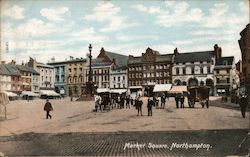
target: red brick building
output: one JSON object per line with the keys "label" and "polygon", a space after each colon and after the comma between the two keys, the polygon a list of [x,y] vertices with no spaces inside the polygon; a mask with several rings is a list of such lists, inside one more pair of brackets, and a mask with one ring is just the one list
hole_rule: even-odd
{"label": "red brick building", "polygon": [[249,90],[248,93],[250,92],[250,24],[248,24],[240,33],[241,37],[239,41],[238,40],[241,51],[242,59],[242,73],[241,82],[241,86],[245,86]]}
{"label": "red brick building", "polygon": [[147,48],[145,53],[144,54],[143,52],[141,56],[135,57],[130,55],[128,61],[128,85],[129,87],[134,86],[142,86],[146,93],[152,93],[154,85],[155,84],[171,84],[172,82],[172,67],[173,63],[172,62],[174,54],[162,54],[162,55],[157,51],[150,49],[152,48]]}

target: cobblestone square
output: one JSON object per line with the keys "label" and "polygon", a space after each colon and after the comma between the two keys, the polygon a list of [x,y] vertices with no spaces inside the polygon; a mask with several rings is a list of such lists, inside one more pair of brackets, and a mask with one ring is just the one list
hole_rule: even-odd
{"label": "cobblestone square", "polygon": [[[52,114],[53,119],[45,119],[45,114],[43,110],[44,100],[39,99],[27,102],[23,100],[13,101],[7,106],[8,119],[0,122],[1,135],[0,140],[0,151],[8,156],[18,156],[22,155],[27,156],[35,155],[60,156],[70,155],[97,156],[180,156],[184,155],[195,156],[218,156],[246,154],[248,151],[249,140],[247,135],[249,126],[249,116],[242,118],[238,106],[230,103],[224,104],[220,103],[220,99],[213,97],[209,108],[202,108],[200,104],[196,104],[196,108],[175,109],[174,98],[169,98],[165,109],[159,109],[153,108],[153,116],[148,118],[146,107],[146,98],[143,98],[144,103],[143,108],[143,116],[137,116],[137,112],[135,108],[126,109],[113,109],[109,111],[97,112],[93,112],[94,102],[71,101],[67,98],[63,100],[51,100],[54,110]],[[179,144],[208,144],[212,147],[209,150],[205,149],[188,149],[182,148],[170,149],[174,143]],[[140,151],[136,148],[124,148],[126,144],[146,144]],[[150,143],[160,146],[164,143],[169,148],[154,149],[149,147]],[[242,143],[242,147],[238,147]]]}

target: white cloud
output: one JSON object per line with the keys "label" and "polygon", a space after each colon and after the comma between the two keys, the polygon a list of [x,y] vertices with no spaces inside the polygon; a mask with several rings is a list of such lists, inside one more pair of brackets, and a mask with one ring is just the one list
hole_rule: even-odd
{"label": "white cloud", "polygon": [[148,39],[146,40],[150,39],[150,41],[157,40],[159,39],[159,37],[155,35],[142,35],[144,36],[138,35],[133,35],[135,36],[131,35],[132,36],[126,35],[117,35],[116,38],[121,41],[124,42],[131,42],[143,40]]}
{"label": "white cloud", "polygon": [[24,8],[21,7],[17,5],[12,6],[14,7],[4,9],[2,12],[3,17],[4,16],[7,16],[15,20],[20,20],[25,18],[24,13]]}
{"label": "white cloud", "polygon": [[190,22],[198,22],[202,19],[203,15],[203,14],[202,10],[198,8],[190,9],[188,3],[184,1],[184,2],[177,3],[169,2],[168,1],[164,3],[167,5],[167,8],[170,4],[172,8],[171,9],[163,10],[159,7],[151,6],[152,7],[147,7],[141,4],[138,4],[131,7],[141,12],[144,12],[150,14],[157,14],[155,23],[157,23],[157,24],[165,27],[169,27],[179,25]]}
{"label": "white cloud", "polygon": [[154,14],[162,12],[160,7],[156,6],[153,6],[147,7],[141,4],[137,4],[131,7],[132,8],[138,11],[147,13],[152,14]]}
{"label": "white cloud", "polygon": [[41,11],[40,12],[42,16],[47,18],[48,20],[57,22],[62,21],[63,21],[63,20],[62,16],[66,13],[70,11],[69,10],[67,7],[60,7],[58,8],[45,8],[41,9]]}
{"label": "white cloud", "polygon": [[71,37],[72,37],[76,38],[71,40],[78,40],[87,41],[91,43],[100,43],[104,42],[108,40],[108,37],[102,35],[98,35],[96,31],[95,31],[93,27],[89,27],[91,28],[85,28],[80,31],[76,31],[71,33]]}
{"label": "white cloud", "polygon": [[41,36],[49,34],[55,31],[56,29],[54,25],[49,23],[45,23],[44,21],[34,18],[32,19],[30,19],[27,23],[23,24],[18,27],[17,26],[17,30],[18,32],[22,32],[25,34],[23,35],[34,36]]}
{"label": "white cloud", "polygon": [[209,28],[215,28],[220,27],[224,25],[225,25],[226,18],[226,14],[229,10],[229,6],[227,4],[223,3],[218,3],[220,4],[214,4],[214,7],[210,9],[209,10],[209,15],[207,15],[207,16],[203,18],[202,23],[203,26]]}
{"label": "white cloud", "polygon": [[147,12],[148,10],[149,9],[145,6],[141,4],[137,4],[137,5],[132,6],[132,8],[137,10],[141,12]]}
{"label": "white cloud", "polygon": [[189,40],[178,40],[171,42],[176,45],[189,45],[193,43],[193,41]]}
{"label": "white cloud", "polygon": [[128,21],[127,17],[120,15],[121,11],[121,9],[120,8],[115,6],[110,2],[102,1],[104,2],[99,2],[95,8],[93,9],[93,13],[91,14],[85,15],[83,18],[84,20],[102,22],[106,22],[107,24],[100,30],[103,32],[115,31],[130,27],[138,26],[139,24],[134,22]]}

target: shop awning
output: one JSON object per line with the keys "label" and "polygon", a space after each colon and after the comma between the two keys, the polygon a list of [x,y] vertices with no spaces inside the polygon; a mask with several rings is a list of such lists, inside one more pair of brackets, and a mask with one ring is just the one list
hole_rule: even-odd
{"label": "shop awning", "polygon": [[4,91],[5,94],[9,97],[17,97],[18,95],[12,92]]}
{"label": "shop awning", "polygon": [[54,96],[59,96],[61,95],[52,90],[40,90],[41,95]]}
{"label": "shop awning", "polygon": [[112,89],[111,88],[110,93],[119,93],[120,94],[128,92],[127,91],[127,89]]}
{"label": "shop awning", "polygon": [[107,88],[97,88],[97,93],[103,93],[111,91]]}
{"label": "shop awning", "polygon": [[39,95],[30,91],[22,91],[21,96],[23,96],[27,95],[28,96],[35,97],[39,96]]}
{"label": "shop awning", "polygon": [[154,87],[153,92],[163,92],[170,91],[170,90],[172,86],[172,84],[156,84]]}
{"label": "shop awning", "polygon": [[168,92],[173,93],[180,93],[187,92],[187,86],[172,86],[172,89]]}
{"label": "shop awning", "polygon": [[129,89],[142,89],[142,86],[130,86]]}

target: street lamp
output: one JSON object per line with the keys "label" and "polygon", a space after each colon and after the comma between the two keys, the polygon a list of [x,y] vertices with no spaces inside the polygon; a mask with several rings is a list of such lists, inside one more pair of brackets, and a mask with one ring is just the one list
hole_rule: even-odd
{"label": "street lamp", "polygon": [[90,43],[89,45],[89,80],[88,78],[89,86],[90,93],[92,96],[92,67],[91,69],[92,63],[92,57],[91,53],[92,51],[92,47]]}

